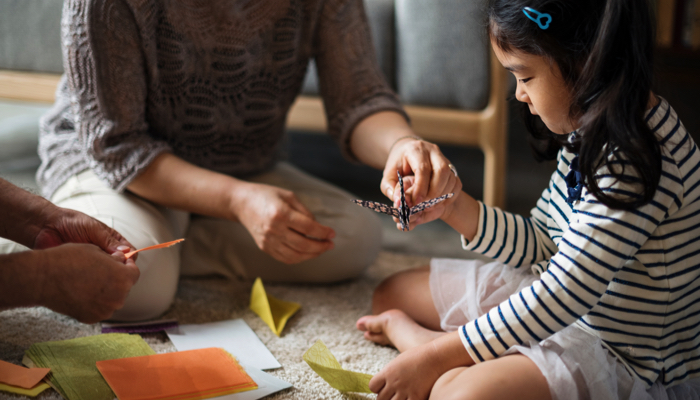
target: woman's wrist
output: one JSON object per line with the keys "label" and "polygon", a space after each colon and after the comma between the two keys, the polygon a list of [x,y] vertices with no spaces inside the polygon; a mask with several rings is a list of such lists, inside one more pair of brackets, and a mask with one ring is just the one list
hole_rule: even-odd
{"label": "woman's wrist", "polygon": [[417,140],[419,141],[424,140],[414,134],[410,134],[412,135],[407,135],[401,136],[398,138],[394,140],[394,141],[389,148],[386,154],[390,154],[391,152],[398,143],[405,140]]}
{"label": "woman's wrist", "polygon": [[225,204],[224,218],[233,221],[240,221],[241,214],[245,212],[248,203],[256,184],[249,182],[232,178],[233,182],[229,185],[227,187],[224,204]]}

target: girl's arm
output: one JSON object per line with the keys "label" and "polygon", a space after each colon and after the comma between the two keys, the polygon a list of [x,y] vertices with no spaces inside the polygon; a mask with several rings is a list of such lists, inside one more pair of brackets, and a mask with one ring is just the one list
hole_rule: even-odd
{"label": "girl's arm", "polygon": [[[549,234],[549,229],[555,229],[546,225],[549,214],[548,204],[550,193],[550,188],[546,188],[529,218],[503,211],[497,208],[487,206],[463,192],[458,193],[452,204],[448,203],[443,213],[437,204],[435,212],[442,213],[440,218],[462,235],[463,246],[465,250],[473,251],[515,267],[527,266],[546,262],[558,249]],[[428,209],[423,215],[432,211]]]}
{"label": "girl's arm", "polygon": [[458,192],[456,198],[450,207],[447,208],[441,219],[463,236],[465,240],[472,241],[477,233],[481,210],[480,203],[465,192]]}
{"label": "girl's arm", "polygon": [[[620,305],[636,286],[611,286],[612,279],[627,262],[637,262],[634,255],[656,229],[675,200],[659,190],[653,202],[632,211],[614,210],[603,205],[592,195],[585,190],[558,245],[558,251],[551,259],[540,279],[491,310],[486,314],[462,327],[458,331],[473,359],[478,362],[496,358],[512,346],[530,341],[540,341],[568,326],[585,316],[595,307],[602,303],[615,303],[619,307],[634,307],[630,304]],[[629,186],[611,178],[603,178],[600,182],[601,186],[620,193],[631,193]],[[651,303],[657,302],[662,303],[667,300],[663,291],[643,290],[639,295]],[[551,210],[568,206],[563,195],[553,196]],[[562,179],[553,190],[564,192],[566,187]],[[551,218],[562,218],[566,216],[552,214]],[[628,291],[617,296],[619,290]],[[601,176],[607,175],[601,171]]]}

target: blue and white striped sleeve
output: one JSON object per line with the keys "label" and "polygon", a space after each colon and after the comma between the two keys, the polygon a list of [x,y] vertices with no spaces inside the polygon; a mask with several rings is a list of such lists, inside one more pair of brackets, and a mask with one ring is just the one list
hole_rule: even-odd
{"label": "blue and white striped sleeve", "polygon": [[[513,345],[542,340],[573,323],[591,310],[606,292],[614,275],[626,262],[632,258],[664,219],[667,212],[678,200],[674,194],[678,190],[660,190],[671,181],[662,177],[660,187],[651,203],[632,211],[614,210],[607,207],[586,191],[577,206],[576,217],[565,231],[559,244],[559,251],[551,258],[549,268],[542,274],[540,279],[491,310],[486,314],[458,329],[463,342],[475,362],[485,361],[499,356]],[[612,192],[634,195],[624,183],[601,175],[600,186]],[[629,288],[627,293],[634,293],[634,288]],[[563,202],[561,197],[552,201]]]}
{"label": "blue and white striped sleeve", "polygon": [[551,239],[547,230],[547,213],[549,198],[551,190],[547,188],[539,199],[535,208],[531,211],[532,215],[528,218],[487,206],[480,202],[480,211],[477,232],[473,240],[469,242],[462,236],[463,249],[473,251],[517,268],[524,265],[529,266],[548,259],[556,252],[556,245]]}

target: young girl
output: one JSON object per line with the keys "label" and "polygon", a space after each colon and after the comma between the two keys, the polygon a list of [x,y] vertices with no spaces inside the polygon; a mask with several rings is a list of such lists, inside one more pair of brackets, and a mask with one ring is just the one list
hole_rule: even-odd
{"label": "young girl", "polygon": [[357,324],[369,341],[396,346],[402,353],[373,378],[369,387],[379,394],[378,399],[638,399],[700,399],[700,219],[700,153],[668,102],[651,92],[654,34],[651,4],[646,0],[490,0],[488,34],[499,61],[517,77],[516,97],[528,110],[527,124],[538,156],[557,159],[558,165],[529,219],[489,207],[460,192],[454,201],[423,213],[423,221],[438,216],[462,234],[463,247],[495,259],[493,263],[461,260],[433,260],[430,266],[392,276],[377,288],[373,302],[374,315],[361,318]]}

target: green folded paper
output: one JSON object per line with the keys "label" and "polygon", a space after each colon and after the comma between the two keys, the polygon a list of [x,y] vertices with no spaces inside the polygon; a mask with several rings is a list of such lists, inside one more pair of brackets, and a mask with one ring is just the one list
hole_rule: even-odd
{"label": "green folded paper", "polygon": [[96,367],[96,362],[107,360],[156,354],[140,336],[120,333],[112,333],[66,340],[38,343],[32,345],[25,353],[37,367],[51,368],[49,378],[53,387],[67,400],[111,400],[116,397]]}
{"label": "green folded paper", "polygon": [[316,343],[303,354],[303,358],[312,369],[322,378],[334,388],[342,392],[352,392],[371,393],[369,386],[369,382],[373,376],[368,374],[345,370],[341,366],[337,360],[320,339]]}

